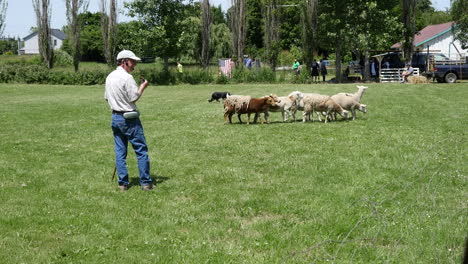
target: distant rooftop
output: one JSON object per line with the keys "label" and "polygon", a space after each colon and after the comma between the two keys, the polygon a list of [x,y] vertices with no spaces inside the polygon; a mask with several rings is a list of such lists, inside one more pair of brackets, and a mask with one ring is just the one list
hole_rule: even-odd
{"label": "distant rooftop", "polygon": [[[454,22],[447,22],[447,23],[432,25],[427,26],[417,33],[416,33],[413,41],[413,45],[416,47],[421,45],[432,39],[441,35],[451,30],[451,29],[454,24]],[[401,47],[401,43],[397,43],[391,46],[391,48],[399,48]]]}

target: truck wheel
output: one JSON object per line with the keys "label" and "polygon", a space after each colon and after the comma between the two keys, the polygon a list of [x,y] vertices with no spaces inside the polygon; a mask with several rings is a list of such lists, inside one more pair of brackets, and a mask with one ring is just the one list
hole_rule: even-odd
{"label": "truck wheel", "polygon": [[457,75],[454,73],[447,73],[444,78],[445,80],[445,82],[450,83],[455,83],[457,79]]}

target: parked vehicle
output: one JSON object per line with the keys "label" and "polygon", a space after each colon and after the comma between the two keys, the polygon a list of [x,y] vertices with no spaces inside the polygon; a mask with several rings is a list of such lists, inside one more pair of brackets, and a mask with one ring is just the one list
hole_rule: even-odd
{"label": "parked vehicle", "polygon": [[[412,67],[419,68],[419,73],[429,78],[434,78],[438,82],[442,82],[453,83],[460,79],[468,79],[468,57],[464,61],[456,60],[452,60],[443,54],[439,53],[417,52],[413,54],[411,62]],[[387,60],[390,64],[390,68],[403,68],[405,64],[400,58],[399,53],[395,52],[379,55],[377,56],[383,56],[383,61]]]}
{"label": "parked vehicle", "polygon": [[[433,78],[438,82],[454,83],[460,79],[468,79],[468,57],[466,57],[464,61],[462,60],[451,60],[444,56],[442,57],[435,55],[429,54],[429,57],[424,60],[427,63],[422,63],[415,67],[424,67],[424,71],[423,75],[429,78]],[[416,59],[419,60],[419,58]]]}

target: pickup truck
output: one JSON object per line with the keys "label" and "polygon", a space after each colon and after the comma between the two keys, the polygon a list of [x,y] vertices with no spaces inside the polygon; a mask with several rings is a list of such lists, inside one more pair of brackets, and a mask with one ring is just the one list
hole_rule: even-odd
{"label": "pickup truck", "polygon": [[455,83],[459,79],[468,79],[468,57],[465,61],[455,60],[451,60],[442,54],[434,53],[414,53],[412,60],[412,67],[418,67],[423,75],[429,78],[433,78],[438,82]]}

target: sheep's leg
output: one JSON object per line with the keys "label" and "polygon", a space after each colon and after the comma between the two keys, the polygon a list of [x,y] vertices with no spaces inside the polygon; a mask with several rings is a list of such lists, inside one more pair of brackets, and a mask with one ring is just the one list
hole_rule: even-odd
{"label": "sheep's leg", "polygon": [[325,119],[324,123],[327,123],[329,117],[329,113],[331,112],[328,111],[324,113],[327,113],[325,115]]}
{"label": "sheep's leg", "polygon": [[242,114],[238,114],[238,118],[240,123],[242,124],[241,115]]}
{"label": "sheep's leg", "polygon": [[285,110],[281,111],[282,117],[283,122],[286,122],[285,117],[285,111],[283,111]]}
{"label": "sheep's leg", "polygon": [[259,115],[258,113],[255,113],[254,119],[253,123],[257,123],[257,122]]}
{"label": "sheep's leg", "polygon": [[251,124],[250,123],[250,117],[251,113],[248,113],[247,116],[248,117],[247,121],[247,125]]}
{"label": "sheep's leg", "polygon": [[230,113],[229,113],[225,113],[224,116],[224,124],[227,124],[228,120],[229,117],[229,122],[230,124],[231,122],[229,114],[230,116]]}
{"label": "sheep's leg", "polygon": [[[268,112],[264,112],[264,117],[267,124],[269,124],[270,123],[269,118],[269,113]],[[263,123],[261,119],[262,125]],[[260,117],[260,114],[259,115]]]}
{"label": "sheep's leg", "polygon": [[352,110],[352,120],[355,120],[356,118],[356,110],[354,107]]}
{"label": "sheep's leg", "polygon": [[303,122],[305,123],[307,120],[308,113],[304,110],[303,113]]}

